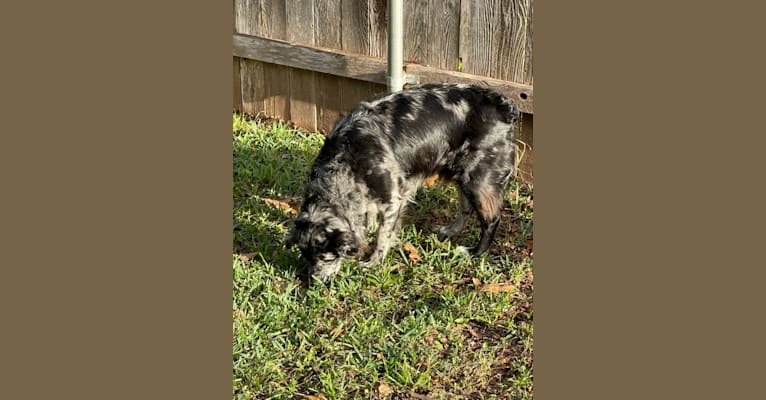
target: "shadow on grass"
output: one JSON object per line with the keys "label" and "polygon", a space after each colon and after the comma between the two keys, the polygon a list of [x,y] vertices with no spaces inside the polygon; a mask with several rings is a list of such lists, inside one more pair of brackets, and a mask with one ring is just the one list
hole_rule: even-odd
{"label": "shadow on grass", "polygon": [[[233,225],[233,252],[250,259],[257,259],[298,275],[305,275],[308,266],[294,249],[287,249],[284,244],[288,226],[302,200],[302,189],[308,170],[316,155],[307,145],[301,145],[300,140],[309,138],[306,134],[295,133],[289,140],[299,144],[295,145],[286,140],[268,139],[254,143],[239,143],[235,140],[233,152],[233,198],[234,202]],[[235,132],[235,136],[247,134],[245,132]]]}

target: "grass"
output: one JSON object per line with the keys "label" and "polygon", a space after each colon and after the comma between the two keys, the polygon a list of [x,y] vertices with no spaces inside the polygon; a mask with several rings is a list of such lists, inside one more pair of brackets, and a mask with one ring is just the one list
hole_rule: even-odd
{"label": "grass", "polygon": [[458,244],[472,245],[479,236],[474,224],[457,241],[439,241],[429,229],[433,224],[446,222],[457,209],[455,188],[438,184],[421,188],[400,233],[402,241],[412,246],[396,246],[379,268],[363,271],[349,260],[329,285],[306,285],[306,266],[295,249],[285,249],[282,244],[288,223],[299,206],[307,172],[322,143],[323,136],[292,129],[280,122],[251,120],[235,115],[233,119],[234,198],[233,291],[233,398],[238,399],[346,399],[393,398],[401,399],[478,398],[531,399],[533,391],[532,258],[532,192],[529,186],[513,182],[507,193],[503,220],[490,253],[473,260],[454,250]]}

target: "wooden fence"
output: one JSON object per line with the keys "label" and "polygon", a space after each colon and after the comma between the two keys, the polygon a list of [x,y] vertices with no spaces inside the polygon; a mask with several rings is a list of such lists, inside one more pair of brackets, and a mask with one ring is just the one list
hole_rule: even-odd
{"label": "wooden fence", "polygon": [[[235,110],[285,119],[311,130],[328,131],[341,114],[349,111],[360,101],[386,91],[387,21],[387,0],[234,0],[233,65]],[[513,98],[524,113],[520,130],[521,178],[531,182],[533,101],[532,48],[532,0],[404,0],[404,49],[405,71],[409,79],[419,82],[469,82],[489,86]]]}

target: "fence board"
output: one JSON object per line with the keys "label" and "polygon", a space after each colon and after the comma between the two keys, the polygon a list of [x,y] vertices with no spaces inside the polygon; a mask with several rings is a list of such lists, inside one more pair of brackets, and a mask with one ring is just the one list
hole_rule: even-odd
{"label": "fence board", "polygon": [[241,82],[242,98],[242,111],[251,114],[256,115],[260,113],[264,113],[269,114],[271,110],[268,109],[264,101],[265,95],[264,68],[264,64],[256,61],[245,59],[240,59]]}
{"label": "fence board", "polygon": [[[317,117],[317,129],[329,133],[333,125],[339,119],[341,107],[340,96],[341,78],[330,74],[318,73],[316,83]],[[322,47],[338,49],[342,48],[341,37],[341,0],[315,1],[314,18],[315,44]]]}
{"label": "fence board", "polygon": [[427,26],[422,22],[428,20],[428,7],[423,4],[419,1],[406,1],[403,5],[403,28],[404,32],[403,55],[404,60],[428,65],[427,48],[428,37]]}
{"label": "fence board", "polygon": [[534,181],[533,168],[534,157],[533,144],[533,116],[529,114],[523,113],[521,117],[521,122],[518,128],[518,132],[515,136],[516,140],[517,156],[521,161],[515,172],[516,178],[526,182],[532,183]]}
{"label": "fence board", "polygon": [[342,0],[341,5],[341,17],[342,21],[341,26],[341,49],[355,53],[368,55],[370,51],[369,26],[368,2],[356,0]]}
{"label": "fence board", "polygon": [[374,57],[387,58],[387,26],[388,22],[387,15],[387,0],[369,0],[369,11],[370,41],[368,54]]}
{"label": "fence board", "polygon": [[493,0],[493,8],[492,25],[493,31],[492,46],[493,50],[489,76],[498,79],[508,80],[516,82],[524,82],[525,78],[527,30],[527,20],[528,0]]}
{"label": "fence board", "polygon": [[314,28],[315,44],[322,47],[333,48],[338,49],[342,48],[341,43],[341,0],[317,0],[314,5]]}
{"label": "fence board", "polygon": [[319,78],[317,82],[317,129],[324,131],[325,133],[329,133],[333,125],[340,117],[341,103],[340,97],[341,89],[341,78],[335,76],[324,74],[319,74]]}
{"label": "fence board", "polygon": [[[289,105],[291,120],[298,125],[309,130],[316,130],[316,125],[315,72],[302,69],[289,68],[290,78]],[[286,20],[289,27],[287,31],[287,39],[292,42],[314,45],[314,5],[312,0],[286,0]]]}
{"label": "fence board", "polygon": [[235,7],[234,28],[235,32],[253,35],[262,35],[261,26],[262,26],[261,17],[262,0],[234,0]]}
{"label": "fence board", "polygon": [[245,58],[254,59],[264,62],[283,65],[290,67],[314,70],[319,72],[384,84],[386,80],[386,61],[382,59],[335,50],[302,45],[293,45],[289,43],[275,40],[243,35],[233,35],[233,54]]}
{"label": "fence board", "polygon": [[241,58],[237,57],[233,57],[233,73],[232,77],[233,85],[233,110],[242,110],[242,88],[241,84],[240,63]]}
{"label": "fence board", "polygon": [[534,1],[530,0],[529,5],[526,38],[525,69],[526,74],[523,82],[529,85],[533,85],[533,53],[532,49],[533,41],[533,23],[534,19],[533,14],[533,7]]}
{"label": "fence board", "polygon": [[459,50],[458,46],[460,30],[460,0],[429,0],[428,5],[431,20],[421,21],[422,24],[428,28],[427,57],[427,64],[438,68],[452,70],[457,70],[458,64]]}
{"label": "fence board", "polygon": [[471,73],[476,75],[489,76],[490,72],[490,62],[493,50],[492,45],[492,6],[491,1],[469,1],[470,5],[469,20],[461,20],[460,24],[468,24],[468,36],[465,47],[466,53],[462,54],[463,60],[463,72]]}

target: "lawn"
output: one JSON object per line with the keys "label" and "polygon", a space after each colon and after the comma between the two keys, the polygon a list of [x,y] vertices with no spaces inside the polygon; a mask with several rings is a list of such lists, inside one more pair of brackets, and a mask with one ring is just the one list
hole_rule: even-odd
{"label": "lawn", "polygon": [[323,135],[294,129],[280,122],[252,120],[233,115],[234,228],[233,259],[233,398],[238,399],[441,399],[466,398],[531,399],[533,390],[533,324],[532,189],[528,184],[512,183],[506,195],[502,221],[490,252],[475,260],[458,252],[456,246],[474,244],[479,235],[475,222],[458,238],[441,242],[431,230],[432,225],[447,222],[457,209],[455,188],[438,183],[421,188],[400,233],[402,245],[394,247],[381,266],[365,271],[349,260],[327,286],[318,283],[307,285],[306,265],[296,249],[286,249],[283,245],[287,225],[299,205],[308,170],[323,141]]}

